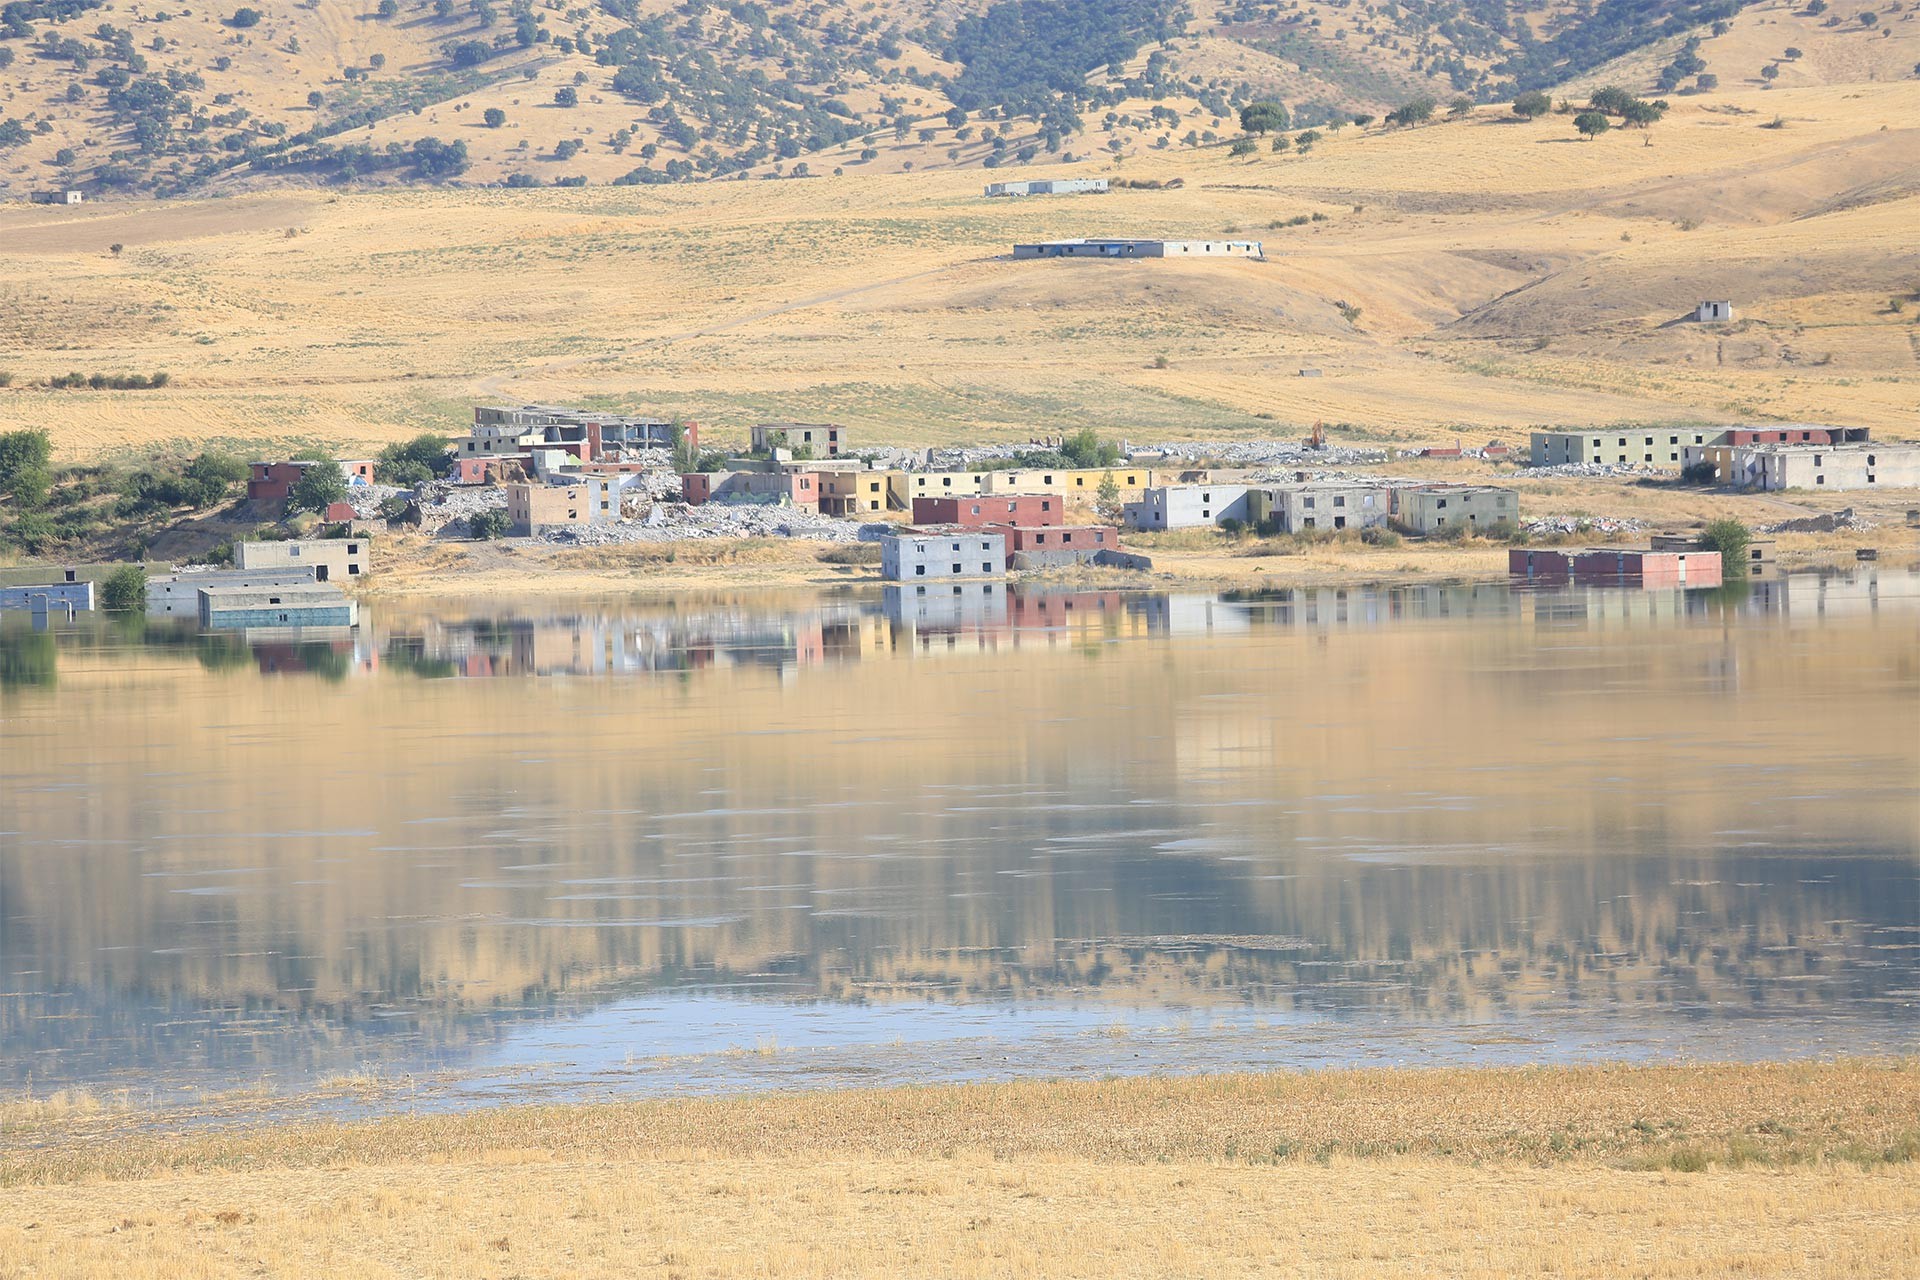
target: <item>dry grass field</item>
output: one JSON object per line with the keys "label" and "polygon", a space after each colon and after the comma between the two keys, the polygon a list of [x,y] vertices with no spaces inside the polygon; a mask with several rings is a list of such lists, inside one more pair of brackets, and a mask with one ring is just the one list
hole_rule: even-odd
{"label": "dry grass field", "polygon": [[180,1136],[152,1132],[145,1118],[73,1104],[0,1111],[0,1277],[357,1276],[887,1276],[1455,1275],[1877,1277],[1901,1274],[1920,1250],[1920,1075],[1909,1062],[1761,1066],[1390,1071],[961,1086],[499,1111]]}
{"label": "dry grass field", "polygon": [[[867,440],[911,443],[1022,439],[1088,424],[1130,440],[1297,434],[1323,418],[1339,440],[1516,438],[1529,424],[1766,418],[1860,422],[1892,437],[1920,435],[1920,247],[1910,230],[1920,219],[1920,82],[1736,90],[1680,100],[1659,126],[1578,142],[1562,116],[1520,125],[1490,107],[1467,119],[1391,133],[1343,130],[1305,156],[1174,151],[1072,170],[1129,179],[1184,179],[1182,189],[1028,201],[983,201],[977,171],[579,190],[278,191],[216,200],[0,208],[0,373],[0,426],[47,425],[64,460],[199,446],[364,448],[427,428],[456,429],[478,398],[569,399],[652,410],[708,423],[710,440],[741,440],[749,422],[775,416],[848,422]],[[1261,237],[1269,262],[1011,262],[1014,240],[1088,234]],[[173,383],[160,391],[48,391],[33,384],[68,370],[168,370]],[[1742,319],[1721,329],[1676,322],[1700,297],[1732,297]]]}

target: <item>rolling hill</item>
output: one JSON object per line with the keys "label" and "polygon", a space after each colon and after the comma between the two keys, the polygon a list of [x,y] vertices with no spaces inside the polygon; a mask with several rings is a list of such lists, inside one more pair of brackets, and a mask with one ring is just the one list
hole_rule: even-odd
{"label": "rolling hill", "polygon": [[[1532,424],[1765,419],[1858,422],[1890,437],[1920,437],[1919,81],[1734,89],[1676,99],[1663,121],[1583,141],[1564,115],[1523,122],[1496,106],[1415,128],[1331,131],[1306,153],[1175,149],[1054,169],[1132,182],[1104,196],[983,200],[977,170],[870,171],[784,182],[716,182],[635,188],[279,190],[197,199],[0,208],[0,429],[44,425],[66,460],[201,448],[367,447],[466,420],[476,398],[579,400],[700,420],[722,442],[771,417],[845,421],[862,441],[927,444],[1028,438],[1089,425],[1130,440],[1298,435],[1322,419],[1344,440],[1510,439]],[[1263,239],[1266,262],[1012,261],[1013,241],[1092,233]],[[167,385],[146,390],[51,386],[62,375],[164,371]],[[1682,319],[1702,297],[1733,299],[1738,322],[1706,327]]]}
{"label": "rolling hill", "polygon": [[1697,91],[1701,81],[1785,88],[1912,77],[1920,58],[1911,8],[1845,0],[1809,9],[1734,0],[1273,0],[914,0],[881,6],[871,0],[778,3],[634,0],[255,0],[254,5],[174,10],[139,0],[0,0],[0,195],[74,185],[101,195],[215,193],[284,185],[646,185],[718,177],[1020,167],[1208,148],[1237,135],[1240,106],[1277,97],[1302,127],[1383,114],[1410,100],[1500,102],[1519,89],[1618,80],[1629,88]]}

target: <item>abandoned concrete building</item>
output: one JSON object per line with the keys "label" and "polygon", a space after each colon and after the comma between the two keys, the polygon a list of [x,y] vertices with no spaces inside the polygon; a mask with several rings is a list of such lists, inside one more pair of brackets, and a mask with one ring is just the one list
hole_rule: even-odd
{"label": "abandoned concrete building", "polygon": [[784,422],[754,424],[750,429],[750,452],[757,455],[771,455],[777,450],[787,450],[796,458],[828,459],[840,457],[847,447],[847,429],[839,424],[816,424]]}
{"label": "abandoned concrete building", "polygon": [[218,585],[201,587],[198,592],[198,614],[201,625],[214,629],[331,626],[351,626],[357,623],[357,605],[337,587],[320,582],[303,582],[285,586]]}
{"label": "abandoned concrete building", "polygon": [[316,582],[336,581],[364,575],[370,568],[370,547],[365,539],[347,538],[343,539],[293,539],[281,541],[242,541],[234,543],[235,567],[246,571],[308,569]]}
{"label": "abandoned concrete building", "polygon": [[1423,536],[1438,535],[1463,526],[1473,531],[1490,531],[1500,527],[1514,528],[1518,521],[1518,499],[1515,490],[1492,486],[1442,484],[1401,488],[1393,490],[1394,504],[1392,523],[1410,533]]}
{"label": "abandoned concrete building", "polygon": [[969,578],[998,577],[1006,571],[1006,539],[1003,534],[969,530],[955,530],[950,532],[921,531],[892,534],[882,538],[882,577],[889,581],[910,581],[937,578]]}
{"label": "abandoned concrete building", "polygon": [[1694,321],[1702,323],[1731,322],[1736,319],[1735,311],[1731,302],[1722,300],[1718,301],[1699,301],[1694,314]]}
{"label": "abandoned concrete building", "polygon": [[1329,483],[1301,483],[1249,491],[1248,521],[1274,532],[1292,534],[1319,531],[1384,527],[1389,521],[1392,509],[1392,491],[1384,486]]}
{"label": "abandoned concrete building", "polygon": [[1230,519],[1251,523],[1249,496],[1252,490],[1246,485],[1177,485],[1152,487],[1142,491],[1138,501],[1126,503],[1123,508],[1123,523],[1127,528],[1141,531],[1177,529],[1217,524]]}

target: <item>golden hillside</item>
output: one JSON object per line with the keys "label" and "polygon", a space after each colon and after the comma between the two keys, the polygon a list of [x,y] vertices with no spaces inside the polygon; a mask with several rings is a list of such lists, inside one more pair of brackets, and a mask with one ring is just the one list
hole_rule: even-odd
{"label": "golden hillside", "polygon": [[[1339,130],[1304,155],[1174,151],[1060,171],[1184,185],[1085,197],[986,201],[975,170],[586,190],[283,191],[217,200],[0,208],[1,426],[47,425],[67,458],[177,442],[373,444],[422,429],[457,427],[476,398],[586,399],[694,418],[737,436],[757,417],[835,418],[877,442],[1018,438],[1088,424],[1135,440],[1295,433],[1321,418],[1347,438],[1510,437],[1530,424],[1638,420],[1829,419],[1920,435],[1920,290],[1919,81],[1738,90],[1678,98],[1662,123],[1581,142],[1563,115],[1520,124],[1495,107],[1414,130]],[[1096,233],[1196,237],[1231,234],[1265,240],[1267,262],[1012,262],[1014,241]],[[33,384],[59,373],[157,369],[173,375],[163,391],[50,391]],[[1704,297],[1733,299],[1740,322],[1711,328],[1679,319]]]}

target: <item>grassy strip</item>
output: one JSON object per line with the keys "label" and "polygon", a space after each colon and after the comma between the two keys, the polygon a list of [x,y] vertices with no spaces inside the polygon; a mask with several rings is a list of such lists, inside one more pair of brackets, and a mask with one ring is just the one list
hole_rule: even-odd
{"label": "grassy strip", "polygon": [[1920,1158],[1920,1060],[1748,1065],[1332,1071],[1305,1073],[960,1085],[613,1104],[511,1107],[465,1113],[185,1135],[143,1131],[144,1117],[71,1105],[1,1115],[0,1186],[45,1185],[220,1170],[429,1164],[493,1159],[504,1153],[538,1151],[568,1159],[642,1159],[664,1151],[695,1151],[723,1159],[1083,1160],[1104,1163],[1324,1164],[1339,1160],[1411,1159],[1452,1163],[1589,1164],[1628,1170],[1700,1171],[1710,1168],[1909,1165]]}

